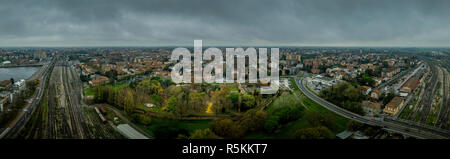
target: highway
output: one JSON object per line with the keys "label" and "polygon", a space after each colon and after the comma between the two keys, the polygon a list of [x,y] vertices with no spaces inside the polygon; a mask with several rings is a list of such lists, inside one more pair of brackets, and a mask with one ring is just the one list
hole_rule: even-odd
{"label": "highway", "polygon": [[303,77],[300,81],[297,76],[293,76],[298,87],[306,96],[329,110],[349,119],[353,120],[370,125],[375,126],[379,126],[386,130],[414,137],[421,139],[433,139],[450,138],[448,131],[442,130],[437,130],[419,125],[416,125],[412,123],[402,123],[394,119],[390,119],[387,121],[375,121],[359,115],[346,110],[335,105],[319,97],[312,93],[303,85],[305,81]]}

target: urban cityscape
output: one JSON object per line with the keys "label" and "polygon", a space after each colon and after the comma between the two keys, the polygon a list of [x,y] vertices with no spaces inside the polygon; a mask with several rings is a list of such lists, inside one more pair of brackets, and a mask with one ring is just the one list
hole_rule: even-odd
{"label": "urban cityscape", "polygon": [[[207,2],[151,1],[44,1],[40,4],[27,0],[14,3],[0,2],[0,27],[0,139],[250,139],[445,139],[450,139],[450,85],[450,39],[448,2],[434,1],[426,5],[421,1],[376,1],[315,2],[309,1],[267,2],[267,4],[240,2],[231,3]],[[258,50],[255,57],[239,53],[245,64],[233,63],[231,70],[232,82],[208,81],[194,77],[196,67],[208,68],[208,64],[221,61],[209,71],[220,76],[229,50],[243,50],[244,54],[253,49]],[[182,48],[192,54],[193,62],[183,66],[183,71],[173,69],[186,60],[173,60],[173,51]],[[250,82],[251,70],[270,75],[277,75],[277,80]],[[271,69],[261,67],[261,48],[276,48],[280,56],[271,50],[265,64]],[[200,62],[193,54],[197,50],[193,45],[195,40],[203,40]],[[192,82],[178,82],[174,80],[175,74],[188,74]],[[272,94],[262,93],[260,88],[275,85],[277,89]],[[216,47],[214,58],[206,58],[208,50]],[[11,8],[33,6],[22,13]],[[245,76],[236,73],[243,65]],[[254,61],[260,62],[258,67],[250,67]],[[241,76],[244,81],[234,83]],[[234,54],[230,59],[235,62]]]}
{"label": "urban cityscape", "polygon": [[450,58],[448,49],[396,48],[298,48],[292,47],[280,48],[280,74],[279,90],[274,94],[261,94],[257,88],[268,83],[186,83],[176,84],[171,79],[171,68],[176,62],[169,60],[172,48],[156,48],[37,48],[1,49],[2,65],[0,70],[11,77],[4,77],[0,83],[2,138],[31,139],[61,139],[68,138],[91,139],[147,139],[158,138],[205,139],[235,138],[262,139],[278,138],[283,139],[372,139],[409,138],[432,139],[449,138],[448,101]]}

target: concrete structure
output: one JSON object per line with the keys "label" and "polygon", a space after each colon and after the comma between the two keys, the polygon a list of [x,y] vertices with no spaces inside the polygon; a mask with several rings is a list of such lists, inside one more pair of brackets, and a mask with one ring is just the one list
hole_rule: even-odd
{"label": "concrete structure", "polygon": [[20,79],[20,80],[14,83],[14,88],[20,90],[24,90],[26,86],[26,83],[24,79]]}
{"label": "concrete structure", "polygon": [[339,133],[335,136],[339,139],[346,139],[353,135],[353,132],[345,130],[345,131]]}
{"label": "concrete structure", "polygon": [[11,100],[10,97],[11,97],[9,92],[3,91],[4,92],[0,92],[0,112],[4,111],[4,107],[6,103],[10,100]]}
{"label": "concrete structure", "polygon": [[5,98],[0,96],[0,112],[4,111],[4,105],[7,103],[8,99],[9,98]]}
{"label": "concrete structure", "polygon": [[285,79],[280,79],[280,88],[285,89],[291,90],[290,89],[290,83],[289,79],[283,78]]}
{"label": "concrete structure", "polygon": [[11,61],[6,61],[2,62],[2,65],[7,65],[11,64]]}
{"label": "concrete structure", "polygon": [[13,94],[11,92],[7,91],[4,91],[0,92],[0,97],[7,98],[9,102],[12,102],[13,100]]}

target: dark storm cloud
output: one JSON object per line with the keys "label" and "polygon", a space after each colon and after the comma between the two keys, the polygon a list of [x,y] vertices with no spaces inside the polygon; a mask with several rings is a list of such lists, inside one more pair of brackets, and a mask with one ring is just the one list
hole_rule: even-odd
{"label": "dark storm cloud", "polygon": [[202,39],[205,45],[359,45],[398,46],[450,46],[450,1],[416,0],[317,0],[241,1],[181,0],[177,1],[171,0],[124,0],[120,1],[112,0],[29,0],[9,1],[1,0],[0,5],[0,46],[128,46],[181,45],[192,45],[194,39]]}

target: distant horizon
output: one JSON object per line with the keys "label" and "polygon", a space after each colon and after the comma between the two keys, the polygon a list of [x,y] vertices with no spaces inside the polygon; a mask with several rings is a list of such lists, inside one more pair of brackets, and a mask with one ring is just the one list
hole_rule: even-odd
{"label": "distant horizon", "polygon": [[[360,46],[356,45],[352,46],[346,46],[324,45],[271,45],[203,45],[203,48],[208,47],[246,47],[244,48],[251,47],[267,47],[290,48],[443,48],[445,49],[450,48],[450,46]],[[101,45],[93,46],[95,45],[89,46],[83,46],[79,45],[81,46],[0,46],[0,49],[7,48],[163,48],[165,47],[169,48],[182,47],[189,48],[193,48],[193,45],[146,45],[148,46],[140,45]]]}

